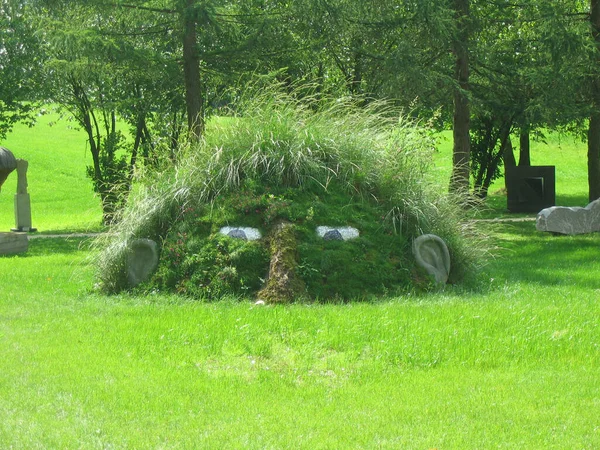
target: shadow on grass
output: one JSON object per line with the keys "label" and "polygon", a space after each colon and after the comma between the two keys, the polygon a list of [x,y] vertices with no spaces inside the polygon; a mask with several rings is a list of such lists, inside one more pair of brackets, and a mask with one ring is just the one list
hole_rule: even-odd
{"label": "shadow on grass", "polygon": [[589,201],[587,194],[577,195],[558,195],[557,193],[556,200],[556,206],[575,206],[584,207],[588,205]]}
{"label": "shadow on grass", "polygon": [[[490,219],[493,218],[520,218],[529,217],[534,218],[537,216],[537,212],[525,213],[516,213],[510,212],[507,208],[507,198],[505,192],[498,191],[498,192],[488,195],[482,209],[478,215],[478,218]],[[555,202],[557,206],[567,206],[571,207],[576,206],[585,207],[589,202],[586,194],[576,195],[563,195],[557,194]]]}
{"label": "shadow on grass", "polygon": [[515,281],[546,285],[561,285],[572,284],[581,288],[600,289],[600,233],[574,236],[555,235],[536,231],[534,222],[497,224],[494,233],[497,237],[500,248],[500,256],[491,266],[497,278],[502,278],[508,281]]}
{"label": "shadow on grass", "polygon": [[56,237],[52,238],[30,239],[29,244],[28,251],[24,253],[13,255],[0,255],[0,258],[28,258],[44,256],[50,256],[59,254],[62,255],[74,254],[83,251],[89,251],[93,239],[86,237]]}

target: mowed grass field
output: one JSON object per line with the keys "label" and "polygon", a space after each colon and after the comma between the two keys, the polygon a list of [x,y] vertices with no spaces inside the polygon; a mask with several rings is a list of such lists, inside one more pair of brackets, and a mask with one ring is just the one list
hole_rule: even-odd
{"label": "mowed grass field", "polygon": [[[480,223],[499,250],[481,275],[479,285],[470,290],[451,285],[444,292],[384,299],[370,303],[316,304],[258,307],[249,300],[226,299],[211,304],[173,296],[104,296],[93,293],[94,255],[86,238],[31,239],[29,253],[0,258],[0,448],[120,448],[383,449],[480,449],[484,448],[541,449],[592,449],[600,447],[600,303],[600,235],[557,237],[535,232],[533,221],[514,223]],[[58,165],[72,168],[74,173],[56,171],[32,150],[24,159],[39,160],[39,172],[52,192],[59,192],[62,181],[75,179],[55,201],[62,207],[52,208],[52,196],[36,185],[33,165],[30,178],[34,224],[45,232],[95,229],[101,215],[83,171],[87,157],[83,143],[66,145],[62,156],[78,154],[81,159]],[[564,151],[564,161],[534,159],[534,163],[570,166],[575,173],[585,172],[585,149],[574,142],[573,153]],[[585,197],[585,176],[565,185],[557,182],[557,195],[574,203]],[[3,144],[21,157],[16,133]],[[0,195],[4,210],[14,189],[7,186]],[[12,227],[11,214],[2,211],[2,226]],[[49,202],[36,207],[36,194]],[[548,158],[556,156],[557,149],[547,148]],[[438,168],[445,171],[441,148]]]}
{"label": "mowed grass field", "polygon": [[[18,124],[10,135],[0,145],[12,151],[15,157],[28,161],[28,190],[31,198],[32,224],[41,232],[98,231],[101,220],[100,201],[94,194],[91,180],[86,175],[86,166],[92,164],[85,133],[78,129],[75,122],[68,120],[67,116],[61,119],[54,113],[38,116],[38,124],[32,128]],[[13,172],[4,184],[0,193],[0,231],[6,231],[15,226],[14,209],[14,195],[16,191],[17,175]]]}

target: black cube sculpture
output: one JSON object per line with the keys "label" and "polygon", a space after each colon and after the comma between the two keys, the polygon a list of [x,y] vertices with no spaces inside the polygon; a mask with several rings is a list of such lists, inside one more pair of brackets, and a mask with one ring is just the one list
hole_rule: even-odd
{"label": "black cube sculpture", "polygon": [[518,166],[514,167],[506,167],[507,207],[510,212],[538,212],[543,209],[555,205],[555,166]]}

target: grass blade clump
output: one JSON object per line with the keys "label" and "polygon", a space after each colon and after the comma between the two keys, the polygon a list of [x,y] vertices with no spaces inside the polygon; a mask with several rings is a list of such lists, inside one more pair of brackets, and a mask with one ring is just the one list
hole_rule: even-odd
{"label": "grass blade clump", "polygon": [[[201,142],[181,148],[175,165],[160,173],[154,172],[140,179],[111,234],[99,244],[104,248],[98,265],[100,284],[105,291],[114,292],[126,288],[125,265],[128,246],[132,239],[147,237],[157,240],[163,246],[160,267],[146,288],[170,290],[199,297],[215,297],[226,294],[254,295],[268,276],[268,245],[264,242],[236,242],[217,233],[221,226],[249,226],[259,228],[266,237],[277,222],[291,222],[298,237],[296,270],[306,286],[303,296],[315,298],[356,298],[413,288],[420,278],[413,264],[410,249],[411,239],[423,233],[438,233],[449,245],[453,259],[453,279],[458,280],[473,268],[477,260],[473,234],[463,226],[461,208],[449,197],[440,195],[439,186],[432,186],[425,177],[434,143],[427,128],[394,112],[388,105],[378,102],[363,103],[350,99],[324,100],[306,96],[299,98],[278,86],[255,86],[239,99],[229,116],[212,119]],[[314,233],[317,225],[352,226],[360,230],[360,237],[354,241],[326,243]]]}

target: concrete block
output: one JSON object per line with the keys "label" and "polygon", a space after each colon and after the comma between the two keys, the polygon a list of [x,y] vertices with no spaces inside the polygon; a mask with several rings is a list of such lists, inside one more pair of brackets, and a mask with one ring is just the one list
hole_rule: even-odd
{"label": "concrete block", "polygon": [[0,255],[5,255],[22,253],[28,251],[28,240],[27,235],[18,233],[0,233]]}

